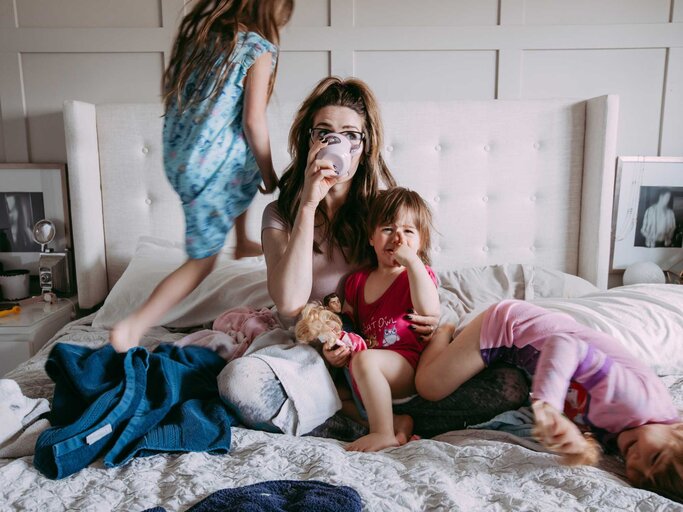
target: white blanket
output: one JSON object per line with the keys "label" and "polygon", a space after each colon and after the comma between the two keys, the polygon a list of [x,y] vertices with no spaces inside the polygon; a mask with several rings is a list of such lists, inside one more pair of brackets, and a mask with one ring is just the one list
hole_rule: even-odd
{"label": "white blanket", "polygon": [[269,365],[280,381],[288,397],[280,413],[272,422],[285,433],[295,435],[304,435],[321,424],[342,407],[333,382],[322,357],[311,347],[304,344],[296,343],[291,332],[284,329],[275,329],[256,338],[243,357],[255,357]]}

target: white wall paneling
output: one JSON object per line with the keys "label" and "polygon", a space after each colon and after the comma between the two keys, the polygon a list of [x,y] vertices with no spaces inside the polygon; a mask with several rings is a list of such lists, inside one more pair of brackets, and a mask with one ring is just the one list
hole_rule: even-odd
{"label": "white wall paneling", "polygon": [[[283,33],[281,62],[274,101],[300,100],[322,75],[355,75],[368,81],[382,99],[576,97],[615,93],[621,95],[619,154],[683,155],[683,117],[683,0],[421,0],[297,0],[294,17]],[[159,85],[179,20],[187,8],[181,0],[0,0],[0,161],[64,161],[60,106],[64,99],[84,99],[92,102],[158,100]]]}
{"label": "white wall paneling", "polygon": [[[621,95],[618,149],[620,155],[683,156],[683,20],[683,0],[404,0],[298,0],[291,24],[283,31],[279,74],[273,101],[300,101],[319,78],[328,74],[357,76],[369,82],[382,100],[424,99],[589,97],[610,93]],[[64,99],[104,102],[158,100],[160,82],[179,20],[189,7],[181,0],[0,0],[0,161],[65,161],[61,107]]]}

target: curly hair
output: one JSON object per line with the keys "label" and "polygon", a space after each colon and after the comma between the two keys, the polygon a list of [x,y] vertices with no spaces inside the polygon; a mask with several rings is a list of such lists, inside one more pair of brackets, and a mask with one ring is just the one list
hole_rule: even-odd
{"label": "curly hair", "polygon": [[340,317],[335,313],[329,310],[319,303],[315,302],[306,305],[302,311],[300,320],[295,324],[295,335],[297,340],[306,343],[311,343],[318,339],[328,346],[333,345],[337,340],[342,328],[342,323]]}

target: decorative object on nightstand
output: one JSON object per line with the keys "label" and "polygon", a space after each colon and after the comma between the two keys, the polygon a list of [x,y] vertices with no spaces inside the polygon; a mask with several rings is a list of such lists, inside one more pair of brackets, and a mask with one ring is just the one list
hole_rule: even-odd
{"label": "decorative object on nightstand", "polygon": [[0,317],[0,377],[34,355],[52,336],[75,316],[75,298],[68,299],[62,298],[58,299],[53,303],[47,303],[41,297],[37,297],[18,302],[21,310],[18,314],[12,314]]}
{"label": "decorative object on nightstand", "polygon": [[41,291],[46,302],[54,302],[56,296],[54,292],[58,292],[69,295],[73,292],[73,282],[71,268],[71,254],[66,247],[63,252],[56,252],[48,245],[54,240],[56,232],[56,228],[53,222],[46,219],[42,219],[35,224],[32,231],[33,240],[40,245],[39,270],[39,280]]}
{"label": "decorative object on nightstand", "polygon": [[623,284],[628,285],[646,283],[662,284],[666,282],[666,278],[663,270],[656,264],[652,262],[638,262],[632,264],[626,268],[623,277]]}
{"label": "decorative object on nightstand", "polygon": [[29,296],[30,292],[29,281],[29,270],[23,269],[16,269],[14,270],[8,270],[0,273],[0,290],[2,297],[8,300],[16,300],[23,299]]}

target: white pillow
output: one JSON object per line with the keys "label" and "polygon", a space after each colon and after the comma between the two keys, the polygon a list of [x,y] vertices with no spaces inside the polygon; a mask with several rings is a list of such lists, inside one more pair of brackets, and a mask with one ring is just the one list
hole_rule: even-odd
{"label": "white pillow", "polygon": [[622,342],[631,353],[654,369],[660,376],[669,375],[679,375],[683,373],[683,285],[642,284],[614,288],[577,298],[569,299],[542,299],[533,301],[538,305],[554,310],[566,313],[582,324],[611,335]]}
{"label": "white pillow", "polygon": [[437,272],[441,284],[440,298],[444,313],[448,313],[448,320],[453,321],[458,325],[465,325],[470,318],[490,305],[504,299],[516,299],[531,300],[544,297],[557,297],[568,298],[581,296],[599,291],[597,287],[583,279],[563,272],[525,264],[501,264],[479,267],[475,267]]}
{"label": "white pillow", "polygon": [[[200,325],[212,321],[226,310],[241,306],[250,306],[256,308],[270,307],[272,303],[267,290],[265,261],[263,257],[232,260],[225,254],[221,253],[218,258],[215,269],[189,296],[167,313],[161,321],[161,325],[178,328]],[[147,299],[159,282],[183,263],[187,259],[182,245],[153,237],[141,237],[132,260],[107,297],[102,307],[97,313],[93,321],[93,327],[110,328],[116,323],[140,307]]]}

